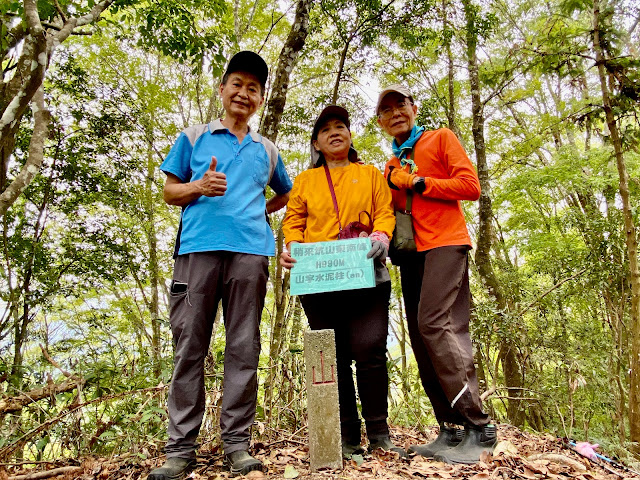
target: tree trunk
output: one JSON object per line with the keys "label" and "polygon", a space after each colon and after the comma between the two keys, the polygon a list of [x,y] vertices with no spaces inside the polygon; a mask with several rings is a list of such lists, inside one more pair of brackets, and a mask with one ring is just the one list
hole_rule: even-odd
{"label": "tree trunk", "polygon": [[[455,73],[454,62],[451,47],[451,41],[447,39],[445,44],[447,56],[447,74],[448,96],[448,106],[447,110],[448,128],[452,130],[460,140],[461,138],[461,133],[457,124],[456,117],[455,86]],[[445,34],[449,31],[450,27],[447,8],[448,4],[448,0],[442,0],[443,30]]]}
{"label": "tree trunk", "polygon": [[600,0],[594,0],[593,7],[593,42],[601,87],[603,106],[615,154],[616,163],[619,176],[619,193],[621,198],[626,238],[627,253],[629,264],[629,281],[631,285],[630,337],[631,341],[629,404],[629,415],[630,437],[631,442],[635,442],[635,450],[640,452],[640,306],[640,272],[638,268],[637,247],[637,240],[629,191],[629,176],[622,148],[622,144],[613,111],[606,77],[604,64],[607,60],[601,43],[600,16]]}
{"label": "tree trunk", "polygon": [[[149,251],[149,266],[150,298],[148,307],[150,315],[152,331],[152,341],[151,350],[154,376],[159,379],[161,373],[161,351],[160,353],[161,338],[159,312],[159,289],[160,277],[158,260],[154,189],[154,176],[156,169],[156,165],[154,161],[154,152],[151,144],[149,143],[147,153],[147,173],[145,181],[145,200],[147,213],[146,218],[146,227],[145,229]],[[146,138],[153,138],[149,136]]]}
{"label": "tree trunk", "polygon": [[312,0],[298,0],[295,19],[285,43],[281,51],[269,100],[265,109],[266,113],[261,125],[260,133],[275,143],[281,118],[285,107],[290,76],[297,62],[300,52],[305,44],[309,28],[309,16]]}
{"label": "tree trunk", "polygon": [[[23,44],[13,77],[0,88],[0,162],[0,183],[2,187],[0,198],[0,214],[5,213],[20,195],[38,172],[42,161],[38,163],[46,138],[46,131],[48,127],[48,113],[44,108],[44,100],[40,101],[37,96],[43,95],[42,84],[54,49],[68,38],[76,28],[96,22],[105,9],[110,7],[114,0],[106,0],[95,2],[89,12],[79,17],[59,18],[62,27],[54,33],[46,33],[39,16],[36,0],[24,0],[24,18],[21,19],[27,28],[19,30]],[[6,176],[7,170],[7,163],[14,148],[20,122],[30,103],[35,117],[34,130],[29,148],[29,157],[27,163],[13,182],[9,184]]]}
{"label": "tree trunk", "polygon": [[[0,215],[6,213],[10,207],[30,183],[39,171],[44,159],[44,147],[49,131],[50,115],[49,111],[45,109],[43,87],[41,87],[33,94],[32,110],[34,113],[34,127],[29,146],[28,156],[27,160],[22,168],[11,184],[6,185],[6,164],[2,166],[2,179],[6,187],[0,195]],[[13,145],[15,139],[11,137],[2,142],[2,148],[7,149]],[[3,149],[3,154],[8,151]]]}
{"label": "tree trunk", "polygon": [[[270,97],[265,108],[266,113],[261,124],[260,133],[275,143],[278,133],[279,126],[285,107],[290,77],[294,69],[301,51],[305,44],[309,28],[309,16],[312,0],[297,0],[296,15],[288,36],[280,54]],[[272,278],[275,298],[275,312],[272,326],[270,346],[270,367],[267,383],[271,387],[267,389],[265,403],[268,409],[267,418],[271,417],[275,382],[276,378],[276,367],[282,364],[281,356],[286,324],[285,313],[290,300],[288,293],[288,272],[283,275],[283,270],[278,261],[279,256],[282,251],[284,239],[280,225],[277,230],[275,274]]]}
{"label": "tree trunk", "polygon": [[[481,187],[481,193],[479,201],[479,223],[475,261],[480,275],[489,293],[496,302],[499,312],[506,312],[508,307],[505,295],[493,268],[490,254],[492,245],[492,225],[493,213],[490,193],[491,191],[484,136],[484,116],[483,107],[480,97],[480,84],[478,72],[478,64],[476,52],[477,44],[477,32],[475,24],[476,7],[468,0],[463,0],[463,4],[467,23],[466,34],[466,43],[473,116],[472,127],[478,174]],[[509,398],[507,414],[511,423],[517,426],[521,426],[524,418],[521,410],[520,401],[516,398],[521,396],[523,383],[521,367],[518,361],[516,347],[513,342],[513,338],[502,338],[499,354],[503,368],[504,381],[509,393]],[[497,313],[502,318],[504,313]]]}
{"label": "tree trunk", "polygon": [[[291,320],[291,330],[289,340],[289,347],[290,351],[302,351],[302,346],[303,342],[302,337],[302,307],[299,297],[295,296],[293,300]],[[302,355],[291,355],[290,371],[292,372],[293,378],[301,378],[301,387],[298,393],[292,388],[289,389],[289,394],[287,398],[287,403],[290,404],[294,403],[296,393],[300,394],[304,387],[304,373]],[[300,412],[301,417],[304,414]]]}
{"label": "tree trunk", "polygon": [[340,56],[339,67],[336,75],[336,79],[334,85],[331,99],[331,103],[335,105],[338,99],[339,87],[344,69],[346,59],[350,45],[358,28],[358,19],[356,19],[352,32],[350,32],[349,36],[346,40]]}
{"label": "tree trunk", "polygon": [[[267,417],[270,422],[272,412],[274,389],[276,382],[277,368],[282,364],[282,360],[281,356],[283,343],[285,337],[284,332],[286,324],[285,312],[290,299],[288,292],[289,271],[285,273],[283,277],[281,264],[276,260],[276,271],[274,276],[273,285],[275,301],[275,313],[271,328],[269,373],[266,384],[270,386],[265,393],[265,403],[269,410]],[[276,253],[277,260],[282,252],[284,239],[282,230],[280,227],[277,234]]]}
{"label": "tree trunk", "polygon": [[13,347],[14,351],[10,375],[10,382],[13,387],[20,390],[22,386],[22,380],[23,374],[22,370],[23,362],[23,345],[27,335],[27,328],[29,324],[30,313],[28,301],[26,298],[29,292],[26,289],[23,293],[25,297],[23,301],[24,302],[22,315],[17,320],[14,326],[14,343]]}

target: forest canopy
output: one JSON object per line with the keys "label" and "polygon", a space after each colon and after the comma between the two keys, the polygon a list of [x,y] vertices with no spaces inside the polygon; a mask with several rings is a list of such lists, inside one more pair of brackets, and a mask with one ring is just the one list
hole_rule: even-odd
{"label": "forest canopy", "polygon": [[[378,91],[393,82],[408,85],[418,106],[418,123],[429,128],[449,128],[457,134],[478,171],[483,193],[479,202],[463,202],[475,249],[471,251],[472,338],[485,407],[496,420],[528,430],[596,442],[623,456],[640,455],[640,279],[637,244],[640,203],[640,6],[632,0],[497,0],[481,2],[473,0],[233,0],[150,0],[0,0],[2,73],[0,96],[0,199],[2,259],[0,273],[0,460],[39,460],[83,455],[131,452],[143,458],[166,441],[166,385],[170,382],[173,350],[168,322],[168,292],[179,209],[163,202],[164,175],[158,168],[179,133],[189,125],[208,122],[223,115],[217,91],[227,59],[240,50],[254,50],[266,59],[270,72],[264,106],[252,120],[252,126],[277,144],[291,178],[307,168],[312,119],[330,102],[345,106],[351,112],[353,140],[362,160],[382,169],[391,152],[390,142],[377,125],[374,109]],[[288,294],[288,274],[271,258],[268,294],[262,320],[258,410],[259,436],[298,432],[306,425],[302,334],[308,326],[298,298]],[[389,340],[390,422],[423,430],[434,422],[408,343],[398,270],[390,266],[393,283]],[[223,324],[218,318],[206,364],[208,408],[201,436],[204,445],[217,442],[224,347]],[[282,251],[281,211],[270,217],[278,250]]]}

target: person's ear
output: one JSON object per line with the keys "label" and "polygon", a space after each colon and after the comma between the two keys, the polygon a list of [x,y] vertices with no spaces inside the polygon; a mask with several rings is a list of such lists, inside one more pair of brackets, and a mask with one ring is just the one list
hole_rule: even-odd
{"label": "person's ear", "polygon": [[318,147],[318,143],[317,140],[313,140],[312,142],[313,146],[315,149],[315,150],[319,152],[320,151]]}

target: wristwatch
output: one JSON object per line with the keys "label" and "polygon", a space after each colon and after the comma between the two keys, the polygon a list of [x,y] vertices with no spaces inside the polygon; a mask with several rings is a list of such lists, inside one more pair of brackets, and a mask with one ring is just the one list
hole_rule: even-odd
{"label": "wristwatch", "polygon": [[418,194],[422,194],[425,190],[426,189],[425,178],[423,177],[419,177],[419,178],[413,186],[413,188]]}

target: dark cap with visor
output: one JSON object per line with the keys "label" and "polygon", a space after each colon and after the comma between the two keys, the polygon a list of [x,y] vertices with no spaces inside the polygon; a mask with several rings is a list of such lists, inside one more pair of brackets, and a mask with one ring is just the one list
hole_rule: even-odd
{"label": "dark cap with visor", "polygon": [[[319,131],[330,119],[337,119],[343,122],[350,131],[350,120],[348,111],[344,108],[336,105],[329,105],[321,111],[314,123],[310,144],[311,166],[312,168],[320,166],[324,163],[324,157],[321,152],[317,151],[312,142],[317,139]],[[358,162],[358,155],[352,143],[348,154],[349,162]]]}
{"label": "dark cap with visor", "polygon": [[261,56],[251,51],[240,51],[233,56],[230,61],[225,72],[225,76],[235,72],[246,72],[256,76],[264,90],[268,76],[268,66]]}

